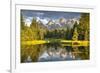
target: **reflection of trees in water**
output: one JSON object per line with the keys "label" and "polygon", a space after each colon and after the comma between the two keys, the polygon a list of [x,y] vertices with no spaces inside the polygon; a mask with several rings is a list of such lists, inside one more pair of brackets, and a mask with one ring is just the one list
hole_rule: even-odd
{"label": "reflection of trees in water", "polygon": [[90,56],[89,51],[89,46],[86,47],[82,46],[80,48],[79,46],[79,51],[83,52],[80,54],[80,55],[83,60],[85,59],[89,59]]}
{"label": "reflection of trees in water", "polygon": [[89,59],[89,47],[78,47],[64,46],[64,47],[58,44],[46,44],[42,45],[38,45],[30,46],[26,46],[21,49],[21,61],[22,63],[31,61],[34,62],[38,62],[40,56],[42,56],[44,54],[45,50],[50,58],[51,56],[51,60],[54,56],[55,57],[59,58],[57,57],[62,58],[59,60],[68,60],[67,57],[72,60],[82,59],[83,60]]}
{"label": "reflection of trees in water", "polygon": [[89,47],[79,46],[81,47],[73,46],[75,47],[67,46],[66,45],[66,50],[70,53],[72,53],[75,58],[81,58],[81,60],[89,59]]}
{"label": "reflection of trees in water", "polygon": [[58,46],[60,47],[54,47],[56,48],[53,47],[52,49],[52,47],[47,50],[48,55],[51,56],[59,55],[60,57],[64,58],[68,56],[69,56],[74,59],[80,59],[84,60],[89,59],[89,47],[82,47],[84,46],[79,47],[75,46],[75,47],[68,46],[64,47]]}
{"label": "reflection of trees in water", "polygon": [[36,45],[32,46],[25,46],[25,48],[22,48],[21,51],[21,62],[24,63],[22,62],[27,62],[27,60],[30,56],[30,59],[32,59],[32,62],[37,62],[38,58],[42,51],[43,53],[44,50],[43,45]]}

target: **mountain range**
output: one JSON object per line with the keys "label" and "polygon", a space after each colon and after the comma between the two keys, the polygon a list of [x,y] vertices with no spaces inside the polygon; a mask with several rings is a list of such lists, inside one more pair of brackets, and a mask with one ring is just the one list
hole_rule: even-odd
{"label": "mountain range", "polygon": [[49,20],[47,24],[43,24],[41,20],[38,22],[40,22],[50,30],[52,29],[65,28],[69,28],[69,29],[73,28],[73,27],[76,21],[79,25],[79,19],[77,18],[68,19],[62,18],[57,19],[59,20]]}
{"label": "mountain range", "polygon": [[[53,29],[61,29],[64,28],[64,29],[67,29],[68,28],[69,29],[73,28],[74,25],[76,21],[79,24],[79,18],[71,18],[72,19],[60,18],[55,20],[54,19],[48,19],[48,20],[47,19],[40,19],[40,18],[38,18],[36,19],[39,24],[38,24],[39,27],[44,29],[53,30]],[[31,24],[31,21],[29,25]],[[27,24],[27,23],[26,23]],[[28,26],[28,25],[27,25]]]}

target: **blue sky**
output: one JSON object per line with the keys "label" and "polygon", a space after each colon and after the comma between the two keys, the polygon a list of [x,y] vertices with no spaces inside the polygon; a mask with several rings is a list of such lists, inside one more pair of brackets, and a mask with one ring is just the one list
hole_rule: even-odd
{"label": "blue sky", "polygon": [[21,13],[24,17],[26,23],[29,24],[30,24],[33,18],[33,17],[39,19],[37,20],[41,20],[45,25],[49,20],[53,19],[51,20],[56,20],[60,18],[70,19],[75,18],[79,18],[80,17],[80,13],[76,12],[62,12],[58,11],[60,12],[56,11],[58,12],[54,11],[45,11],[31,10],[21,10]]}

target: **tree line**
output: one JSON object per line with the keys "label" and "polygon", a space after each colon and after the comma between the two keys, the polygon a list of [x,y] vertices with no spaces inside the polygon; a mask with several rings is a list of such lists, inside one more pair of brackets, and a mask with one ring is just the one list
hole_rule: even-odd
{"label": "tree line", "polygon": [[21,41],[32,40],[38,40],[53,39],[59,39],[72,40],[72,38],[75,34],[74,33],[75,30],[77,30],[78,36],[78,40],[89,40],[89,23],[90,25],[89,18],[89,13],[81,13],[81,16],[79,20],[79,25],[76,21],[72,29],[68,29],[68,27],[65,28],[67,29],[62,29],[64,28],[60,29],[49,30],[46,28],[44,28],[42,23],[36,21],[36,20],[34,17],[30,25],[30,27],[26,26],[25,22],[24,21],[23,15],[21,13],[21,21],[20,19],[21,23],[20,22],[21,26]]}

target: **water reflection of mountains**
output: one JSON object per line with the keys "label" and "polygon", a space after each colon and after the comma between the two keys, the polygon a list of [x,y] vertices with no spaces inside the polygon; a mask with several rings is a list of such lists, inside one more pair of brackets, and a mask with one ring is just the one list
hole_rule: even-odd
{"label": "water reflection of mountains", "polygon": [[75,56],[75,55],[72,51],[68,51],[70,52],[66,51],[66,49],[62,48],[59,47],[58,49],[52,48],[50,48],[43,53],[39,58],[38,61],[42,62],[45,61],[43,62],[48,61],[58,61],[71,60],[80,60],[82,58]]}
{"label": "water reflection of mountains", "polygon": [[[38,62],[48,62],[51,61],[49,62],[56,61],[66,61],[77,60],[81,60],[88,59],[88,55],[89,57],[88,52],[89,51],[86,51],[85,47],[80,46],[82,47],[77,47],[77,49],[75,49],[71,46],[62,46],[60,42],[60,44],[58,43],[54,43],[56,44],[52,43],[50,44],[46,44],[42,45],[42,48],[40,45],[40,48],[38,44],[39,49],[40,49],[42,50],[35,55],[35,56],[38,55],[36,56],[38,57],[34,58],[32,55],[27,55],[27,58],[23,61],[26,62],[33,62],[34,60],[35,59],[37,63]],[[29,49],[32,51],[30,52],[34,51],[34,49]]]}

